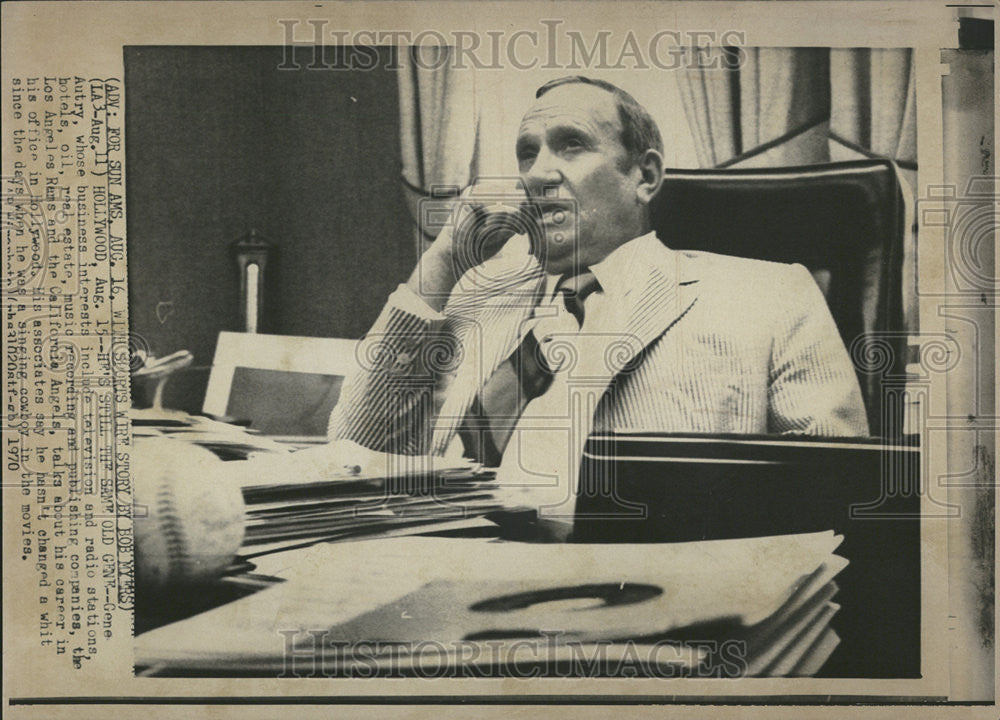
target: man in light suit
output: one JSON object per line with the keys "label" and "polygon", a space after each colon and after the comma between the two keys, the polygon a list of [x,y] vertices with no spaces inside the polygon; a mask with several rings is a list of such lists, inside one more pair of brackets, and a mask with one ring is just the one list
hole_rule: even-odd
{"label": "man in light suit", "polygon": [[[867,435],[864,405],[853,368],[819,288],[804,267],[670,249],[651,232],[649,206],[663,180],[662,140],[654,121],[630,95],[605,82],[572,76],[543,85],[521,123],[516,148],[521,182],[537,225],[508,239],[526,214],[506,216],[508,232],[490,232],[488,207],[457,216],[422,257],[410,280],[395,292],[362,345],[363,371],[347,385],[329,423],[331,440],[350,440],[375,450],[407,454],[441,454],[458,449],[501,466],[500,480],[513,484],[530,477],[567,488],[574,482],[583,440],[590,430],[637,429],[671,432],[800,433],[829,436]],[[465,204],[475,206],[474,191]]]}

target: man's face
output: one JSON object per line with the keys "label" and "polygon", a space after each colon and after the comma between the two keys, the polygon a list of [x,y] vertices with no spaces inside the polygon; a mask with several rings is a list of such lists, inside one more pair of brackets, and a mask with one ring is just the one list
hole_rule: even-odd
{"label": "man's face", "polygon": [[532,250],[548,273],[571,274],[600,261],[622,243],[640,234],[643,208],[635,193],[642,173],[629,159],[621,142],[622,127],[612,94],[598,87],[574,83],[555,87],[538,99],[524,116],[519,131],[516,148],[520,174],[526,190],[541,214],[542,236],[540,244]]}

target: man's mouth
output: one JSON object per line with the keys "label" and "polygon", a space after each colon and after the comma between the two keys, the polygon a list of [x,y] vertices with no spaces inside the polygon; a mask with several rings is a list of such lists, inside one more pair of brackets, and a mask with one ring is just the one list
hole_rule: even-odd
{"label": "man's mouth", "polygon": [[567,244],[575,234],[574,219],[575,204],[572,199],[551,197],[536,197],[530,197],[523,209],[533,217],[534,231],[529,233],[531,240],[531,252],[543,262],[550,252],[558,252],[555,247]]}
{"label": "man's mouth", "polygon": [[570,210],[572,206],[571,200],[559,199],[540,198],[532,201],[531,206],[532,211],[541,223],[545,225],[560,225],[566,223],[570,216]]}

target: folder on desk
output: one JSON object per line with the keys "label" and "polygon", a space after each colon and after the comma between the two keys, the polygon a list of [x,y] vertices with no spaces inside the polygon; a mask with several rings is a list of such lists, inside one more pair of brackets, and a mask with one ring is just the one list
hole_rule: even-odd
{"label": "folder on desk", "polygon": [[283,584],[193,618],[137,637],[137,666],[157,674],[275,674],[298,662],[298,670],[333,676],[419,672],[428,661],[459,675],[472,666],[500,674],[522,672],[526,664],[547,672],[620,673],[626,659],[639,674],[711,677],[800,675],[817,671],[838,643],[828,623],[837,611],[835,577],[848,563],[834,553],[842,538],[830,532],[802,535],[657,545],[530,544],[420,537],[318,545],[303,553]]}

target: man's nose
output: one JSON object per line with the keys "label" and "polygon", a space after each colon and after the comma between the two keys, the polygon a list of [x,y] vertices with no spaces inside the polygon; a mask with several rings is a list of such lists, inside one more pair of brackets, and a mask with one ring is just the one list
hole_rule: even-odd
{"label": "man's nose", "polygon": [[558,157],[543,147],[538,154],[529,168],[521,176],[526,191],[530,197],[537,198],[552,196],[558,192],[558,187],[562,181],[562,175],[557,164]]}

